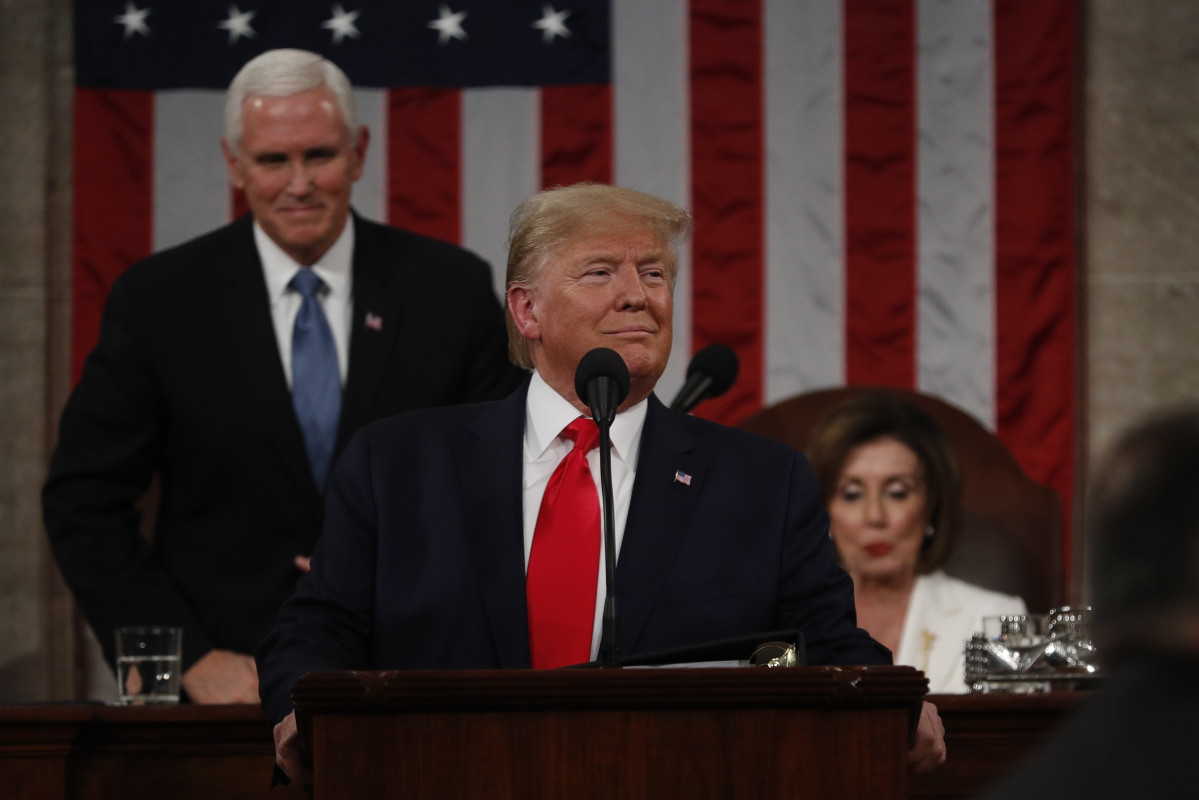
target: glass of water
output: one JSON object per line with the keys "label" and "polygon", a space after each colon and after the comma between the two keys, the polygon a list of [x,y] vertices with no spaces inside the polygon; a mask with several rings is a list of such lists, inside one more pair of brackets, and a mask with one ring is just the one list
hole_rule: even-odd
{"label": "glass of water", "polygon": [[178,703],[180,698],[181,628],[139,626],[119,628],[116,632],[116,659],[119,703],[129,705],[160,703]]}

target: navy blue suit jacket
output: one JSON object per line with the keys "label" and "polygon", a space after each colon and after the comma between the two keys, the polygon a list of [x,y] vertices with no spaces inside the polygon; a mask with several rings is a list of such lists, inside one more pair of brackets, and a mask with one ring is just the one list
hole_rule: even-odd
{"label": "navy blue suit jacket", "polygon": [[[308,671],[347,669],[521,668],[530,667],[526,616],[521,463],[527,386],[503,401],[413,412],[370,424],[350,442],[332,475],[324,533],[296,596],[283,607],[273,631],[258,649],[260,689],[268,718],[278,721],[290,710],[289,690],[296,679]],[[837,564],[815,478],[803,455],[779,443],[672,411],[651,396],[617,571],[620,653],[630,655],[775,629],[798,629],[804,632],[809,663],[890,664],[889,652],[856,627],[851,579]],[[674,479],[678,470],[691,475],[690,486]]]}
{"label": "navy blue suit jacket", "polygon": [[[252,653],[301,576],[292,559],[312,551],[322,524],[322,490],[312,476],[279,353],[266,286],[248,215],[218,230],[132,265],[112,285],[98,342],[63,413],[58,441],[43,494],[46,529],[62,573],[112,664],[113,628],[133,624],[169,624],[183,627],[184,668],[214,647]],[[520,383],[524,374],[509,364],[503,318],[486,262],[458,247],[354,216],[353,315],[338,448],[365,423],[416,408],[504,398]],[[160,483],[152,544],[140,535],[138,502],[156,474]]]}

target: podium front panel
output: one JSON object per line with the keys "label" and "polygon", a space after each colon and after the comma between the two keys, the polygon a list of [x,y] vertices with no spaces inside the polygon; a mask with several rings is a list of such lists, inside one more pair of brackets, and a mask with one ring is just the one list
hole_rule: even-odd
{"label": "podium front panel", "polygon": [[687,669],[406,673],[328,673],[302,678],[293,692],[301,727],[312,749],[317,800],[367,797],[570,798],[903,798],[908,794],[907,750],[927,684],[920,672],[902,667],[709,670]]}

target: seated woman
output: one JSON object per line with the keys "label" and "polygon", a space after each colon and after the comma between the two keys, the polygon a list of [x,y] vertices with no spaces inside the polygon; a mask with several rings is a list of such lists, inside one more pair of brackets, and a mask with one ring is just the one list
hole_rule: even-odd
{"label": "seated woman", "polygon": [[951,577],[938,568],[948,556],[960,521],[961,479],[955,455],[939,425],[918,406],[884,391],[865,393],[831,410],[816,427],[808,451],[831,520],[830,533],[841,561],[854,580],[858,624],[894,653],[894,663],[918,667],[929,677],[930,693],[960,693],[969,690],[964,681],[964,645],[986,616],[1028,613],[1022,599],[984,589]]}

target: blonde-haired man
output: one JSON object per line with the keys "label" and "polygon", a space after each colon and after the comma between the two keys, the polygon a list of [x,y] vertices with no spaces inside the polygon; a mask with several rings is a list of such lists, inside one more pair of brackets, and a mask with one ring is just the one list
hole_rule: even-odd
{"label": "blonde-haired man", "polygon": [[[586,426],[590,411],[574,390],[574,376],[581,357],[596,346],[616,350],[630,371],[631,388],[611,427],[620,653],[634,655],[782,628],[802,630],[811,663],[890,664],[889,654],[854,624],[852,583],[836,564],[818,488],[803,456],[785,446],[669,410],[652,394],[670,351],[675,242],[689,229],[689,216],[672,204],[623,188],[586,184],[544,191],[524,204],[513,217],[507,303],[512,351],[535,370],[526,387],[499,402],[405,414],[370,425],[352,441],[332,480],[326,529],[313,559],[313,568],[257,653],[266,715],[275,722],[277,763],[294,778],[310,778],[300,758],[288,691],[304,672],[332,669],[525,668],[539,664],[541,598],[533,590],[543,514],[555,514],[548,484],[573,455],[573,428]],[[584,538],[593,558],[579,618],[583,641],[575,661],[594,659],[601,639],[604,580],[598,573],[599,530],[596,524]],[[928,705],[913,760],[923,770],[943,760],[944,745],[935,711]],[[586,452],[588,495],[595,504],[598,450]]]}

